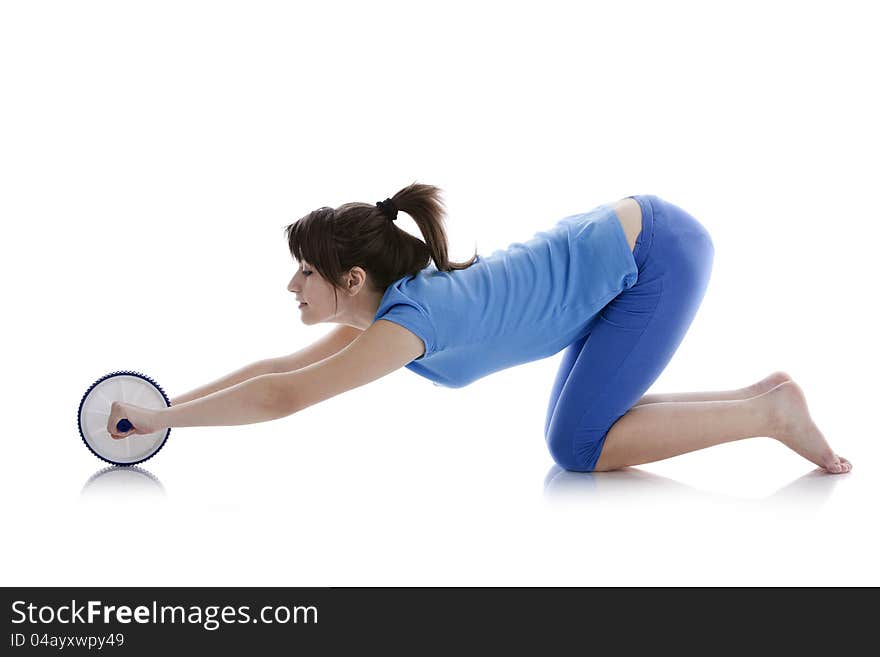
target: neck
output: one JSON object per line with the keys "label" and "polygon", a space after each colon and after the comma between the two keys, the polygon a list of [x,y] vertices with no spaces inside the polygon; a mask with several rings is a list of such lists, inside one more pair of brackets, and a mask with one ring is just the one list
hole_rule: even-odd
{"label": "neck", "polygon": [[367,289],[363,289],[351,299],[349,304],[345,311],[339,313],[334,321],[336,323],[345,324],[357,328],[361,330],[365,330],[371,326],[379,305],[384,294],[384,290],[376,292]]}

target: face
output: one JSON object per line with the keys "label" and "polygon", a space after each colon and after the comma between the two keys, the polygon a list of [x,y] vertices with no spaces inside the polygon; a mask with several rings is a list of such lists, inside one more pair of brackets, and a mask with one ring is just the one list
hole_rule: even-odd
{"label": "face", "polygon": [[288,285],[287,289],[295,295],[297,301],[301,302],[298,307],[301,319],[304,324],[310,325],[322,322],[330,321],[336,316],[336,299],[333,286],[316,271],[307,262],[303,261]]}

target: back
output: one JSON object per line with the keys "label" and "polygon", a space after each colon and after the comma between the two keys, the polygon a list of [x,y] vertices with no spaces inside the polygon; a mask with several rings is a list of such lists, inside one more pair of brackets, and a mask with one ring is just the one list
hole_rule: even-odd
{"label": "back", "polygon": [[396,322],[419,336],[425,342],[425,354],[405,367],[446,387],[461,387],[498,370],[553,355],[588,332],[598,312],[619,293],[636,283],[637,267],[624,232],[610,205],[601,205],[589,211],[565,217],[549,230],[541,231],[525,243],[518,242],[478,260],[467,269],[440,273],[432,263],[413,277],[403,277],[387,287],[374,318]]}

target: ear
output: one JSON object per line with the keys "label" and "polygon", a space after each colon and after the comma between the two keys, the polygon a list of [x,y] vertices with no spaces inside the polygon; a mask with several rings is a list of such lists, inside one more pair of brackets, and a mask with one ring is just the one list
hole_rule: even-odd
{"label": "ear", "polygon": [[345,281],[346,289],[349,295],[353,295],[366,285],[367,279],[367,275],[365,270],[359,266],[356,266],[351,268],[347,274]]}

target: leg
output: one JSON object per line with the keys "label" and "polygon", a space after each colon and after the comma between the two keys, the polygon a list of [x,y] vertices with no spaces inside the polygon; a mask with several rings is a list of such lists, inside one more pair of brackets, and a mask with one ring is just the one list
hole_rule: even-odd
{"label": "leg", "polygon": [[742,438],[762,435],[775,438],[801,455],[832,473],[848,472],[851,464],[834,453],[809,415],[802,390],[790,379],[767,391],[739,399],[717,399],[735,391],[642,396],[659,375],[677,349],[696,312],[707,285],[714,251],[706,230],[683,210],[652,196],[650,205],[641,204],[648,221],[634,252],[639,270],[638,281],[603,308],[587,336],[568,347],[550,397],[545,436],[552,456],[562,468],[578,471],[604,470],[652,461]]}
{"label": "leg", "polygon": [[832,473],[848,472],[852,466],[847,460],[834,454],[821,433],[809,417],[802,391],[796,383],[788,381],[761,395],[743,400],[692,402],[659,402],[632,408],[610,428],[595,469],[602,471],[657,461],[726,442],[760,436],[776,438],[801,455]]}
{"label": "leg", "polygon": [[760,381],[743,388],[723,391],[690,392],[678,393],[665,393],[644,395],[633,406],[662,402],[722,401],[727,400],[744,400],[765,393],[782,383],[792,379],[787,373],[777,370]]}
{"label": "leg", "polygon": [[740,400],[675,402],[657,402],[634,407],[617,420],[607,434],[602,452],[595,469],[606,470],[656,461],[730,441],[759,436],[769,436],[771,415],[769,406],[763,396]]}
{"label": "leg", "polygon": [[[557,464],[568,470],[590,471],[596,466],[606,436],[613,425],[632,408],[663,370],[677,349],[695,315],[708,283],[714,251],[712,242],[704,228],[688,214],[651,196],[649,205],[642,197],[643,229],[637,241],[634,255],[639,273],[636,283],[613,299],[597,315],[587,335],[570,346],[564,357],[552,391],[545,427],[545,437],[551,454]],[[645,403],[638,407],[643,410],[658,405]]]}

